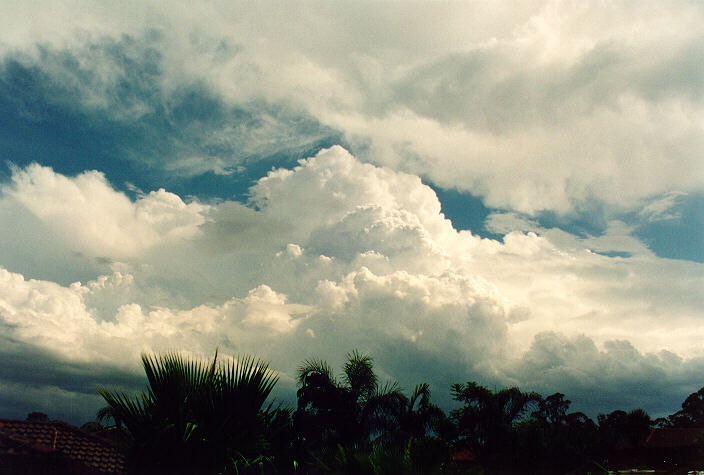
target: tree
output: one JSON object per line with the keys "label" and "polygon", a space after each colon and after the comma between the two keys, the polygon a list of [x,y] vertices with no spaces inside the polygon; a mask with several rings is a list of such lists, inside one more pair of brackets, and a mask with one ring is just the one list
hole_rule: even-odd
{"label": "tree", "polygon": [[50,420],[49,419],[48,415],[42,412],[35,411],[27,414],[26,419],[27,421],[34,422],[47,422]]}
{"label": "tree", "polygon": [[397,400],[397,405],[392,413],[393,418],[392,423],[395,424],[396,429],[388,432],[401,443],[405,443],[411,440],[416,440],[424,438],[429,432],[437,427],[437,423],[444,415],[441,409],[437,406],[431,403],[431,395],[429,386],[426,382],[417,385],[409,398],[402,394]]}
{"label": "tree", "polygon": [[533,416],[550,427],[555,429],[565,422],[567,414],[571,401],[566,399],[564,394],[560,393],[555,393],[539,401],[538,410],[533,413]]}
{"label": "tree", "polygon": [[515,441],[515,424],[526,416],[531,408],[542,399],[538,393],[523,393],[517,387],[501,389],[495,393],[485,387],[470,381],[464,385],[460,384],[454,384],[451,390],[454,400],[465,404],[461,408],[451,411],[451,416],[455,421],[459,430],[459,444],[467,445],[476,450],[484,463],[490,467],[500,467],[512,463],[513,453],[511,449]]}
{"label": "tree", "polygon": [[340,379],[336,378],[330,366],[320,359],[305,360],[299,369],[298,409],[294,415],[294,427],[310,458],[309,462],[326,471],[341,471],[347,473],[429,473],[440,467],[448,453],[448,445],[445,440],[435,437],[432,432],[442,432],[442,423],[448,421],[443,412],[431,402],[430,386],[426,383],[418,384],[409,398],[404,395],[395,383],[380,384],[374,371],[373,358],[355,350],[348,354]]}
{"label": "tree", "polygon": [[597,429],[593,421],[581,412],[567,413],[571,402],[561,393],[555,393],[538,401],[538,409],[532,413],[532,418],[521,423],[518,432],[518,449],[520,453],[519,462],[521,467],[530,466],[551,473],[567,473],[582,465],[589,464],[593,460],[596,449]]}
{"label": "tree", "polygon": [[682,404],[682,409],[668,417],[671,425],[675,427],[704,427],[704,387],[698,391],[689,395]]}
{"label": "tree", "polygon": [[372,358],[355,350],[348,354],[341,379],[338,381],[329,365],[322,360],[312,359],[304,361],[298,371],[299,390],[297,391],[298,407],[294,415],[294,424],[297,432],[308,446],[317,447],[321,445],[334,448],[339,444],[346,447],[367,445],[372,437],[383,433],[388,427],[388,418],[403,396],[394,382],[380,385],[374,371]]}
{"label": "tree", "polygon": [[247,356],[222,364],[217,361],[217,350],[213,361],[208,363],[173,353],[162,355],[142,355],[142,362],[147,378],[148,388],[135,397],[98,386],[97,391],[106,401],[111,410],[112,419],[123,422],[130,434],[129,459],[133,471],[144,473],[218,473],[226,471],[239,471],[254,464],[262,463],[271,455],[267,450],[267,423],[273,421],[279,409],[265,403],[278,378],[269,369],[268,364]]}
{"label": "tree", "polygon": [[624,457],[630,457],[630,461],[634,466],[647,463],[643,452],[637,449],[643,447],[654,423],[646,412],[640,408],[627,412],[620,410],[615,410],[608,414],[598,414],[599,450],[602,462],[607,466],[616,459],[624,460]]}
{"label": "tree", "polygon": [[447,417],[439,407],[431,402],[430,386],[426,383],[417,384],[409,399],[404,394],[400,399],[395,419],[396,429],[388,431],[391,447],[401,448],[405,447],[412,473],[431,473],[442,464],[449,455],[449,443],[436,435],[441,435],[443,425],[447,423]]}
{"label": "tree", "polygon": [[613,446],[622,446],[627,445],[633,447],[642,446],[650,432],[651,428],[654,424],[649,415],[642,409],[638,408],[628,412],[621,410],[614,411],[607,415],[602,414],[598,415],[599,430],[602,440]]}

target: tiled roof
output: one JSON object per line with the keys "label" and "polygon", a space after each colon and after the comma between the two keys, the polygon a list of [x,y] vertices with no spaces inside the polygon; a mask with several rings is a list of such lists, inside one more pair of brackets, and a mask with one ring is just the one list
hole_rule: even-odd
{"label": "tiled roof", "polygon": [[26,441],[9,435],[2,432],[0,432],[0,454],[17,455],[40,455],[49,451],[47,450],[43,450],[39,447],[34,447]]}
{"label": "tiled roof", "polygon": [[704,428],[659,428],[652,430],[646,441],[646,446],[651,448],[690,447],[696,446],[699,438],[704,435]]}
{"label": "tiled roof", "polygon": [[36,422],[0,419],[0,451],[7,453],[17,451],[27,454],[33,453],[50,452],[59,453],[73,460],[81,463],[96,471],[106,473],[124,473],[125,467],[124,458],[120,452],[108,442],[87,432],[63,422]]}
{"label": "tiled roof", "polygon": [[465,447],[457,450],[453,453],[452,458],[453,461],[459,463],[464,463],[477,462],[478,458],[475,452],[470,448]]}

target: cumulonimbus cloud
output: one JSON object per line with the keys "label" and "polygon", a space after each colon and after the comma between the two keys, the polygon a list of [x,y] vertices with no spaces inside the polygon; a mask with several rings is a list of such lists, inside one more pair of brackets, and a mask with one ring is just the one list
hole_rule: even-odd
{"label": "cumulonimbus cloud", "polygon": [[[208,355],[219,344],[223,352],[253,352],[268,358],[291,385],[297,363],[312,355],[339,361],[346,351],[356,347],[377,355],[381,370],[409,385],[422,379],[439,386],[471,378],[552,391],[610,384],[633,380],[632,366],[649,391],[679,398],[656,381],[662,375],[694,389],[698,382],[688,380],[701,357],[701,264],[663,259],[634,248],[631,258],[605,256],[589,250],[606,244],[548,229],[508,232],[502,241],[483,239],[467,231],[456,231],[442,213],[436,196],[418,177],[361,162],[341,147],[332,147],[302,161],[292,170],[273,170],[252,187],[250,207],[234,202],[188,203],[163,189],[134,199],[114,190],[100,174],[90,171],[71,178],[38,166],[14,170],[14,180],[2,186],[2,209],[14,210],[6,216],[32,216],[48,232],[61,234],[83,256],[105,255],[110,271],[87,281],[67,285],[40,278],[31,279],[9,269],[0,269],[0,326],[4,336],[72,361],[102,361],[133,369],[140,351],[161,351],[176,348]],[[84,224],[101,219],[134,243],[125,249]],[[435,368],[419,375],[416,368]],[[12,222],[1,233],[13,232]],[[608,239],[618,238],[618,226]],[[666,410],[651,400],[651,408]]]}

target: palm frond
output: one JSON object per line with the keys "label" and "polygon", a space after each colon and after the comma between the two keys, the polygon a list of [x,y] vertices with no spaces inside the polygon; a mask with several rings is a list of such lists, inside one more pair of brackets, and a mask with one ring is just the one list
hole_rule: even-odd
{"label": "palm frond", "polygon": [[344,367],[344,379],[354,395],[365,397],[369,396],[375,392],[377,388],[377,377],[373,370],[374,366],[371,356],[359,353],[356,349],[347,355],[347,361]]}
{"label": "palm frond", "polygon": [[306,379],[311,375],[315,374],[319,376],[330,384],[336,386],[337,384],[332,368],[323,360],[315,358],[311,358],[304,361],[299,367],[297,371],[299,384],[304,384]]}
{"label": "palm frond", "polygon": [[181,468],[179,464],[196,464],[207,472],[220,470],[235,450],[255,457],[263,444],[265,417],[262,413],[265,403],[278,379],[267,363],[249,356],[238,357],[224,365],[219,363],[217,349],[213,361],[204,361],[173,352],[157,355],[142,354],[142,361],[148,385],[145,391],[135,397],[98,387],[97,391],[106,401],[114,419],[121,419],[132,437],[135,456],[138,464],[158,463],[168,453],[172,460],[168,463]]}
{"label": "palm frond", "polygon": [[268,363],[250,356],[236,357],[234,361],[230,361],[222,371],[220,382],[221,390],[226,397],[233,398],[231,402],[246,403],[259,411],[278,381],[278,377],[269,367]]}
{"label": "palm frond", "polygon": [[421,383],[416,385],[409,401],[409,410],[412,411],[415,406],[416,402],[418,402],[419,406],[422,407],[429,405],[430,397],[430,391],[428,383]]}
{"label": "palm frond", "polygon": [[123,392],[113,391],[108,390],[101,386],[97,386],[96,390],[104,399],[111,409],[113,418],[118,418],[124,423],[128,430],[134,434],[141,432],[142,428],[148,425],[151,419],[150,409],[151,401],[143,394],[135,398],[130,396]]}

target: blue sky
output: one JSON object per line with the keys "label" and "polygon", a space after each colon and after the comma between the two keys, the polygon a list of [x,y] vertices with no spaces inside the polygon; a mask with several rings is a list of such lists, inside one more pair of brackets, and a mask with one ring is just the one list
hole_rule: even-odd
{"label": "blue sky", "polygon": [[[272,168],[295,166],[297,160],[315,154],[318,150],[337,144],[347,145],[342,132],[322,125],[312,117],[283,112],[275,107],[262,104],[246,109],[227,105],[196,84],[173,99],[167,112],[157,100],[153,105],[155,111],[134,121],[115,120],[103,111],[88,110],[70,105],[70,95],[39,71],[10,59],[3,64],[2,98],[2,131],[3,153],[6,163],[21,166],[36,162],[50,166],[59,173],[75,174],[87,169],[99,169],[117,189],[128,193],[134,189],[128,184],[143,190],[150,190],[165,186],[181,196],[194,196],[202,200],[218,198],[245,201],[249,187]],[[636,227],[634,232],[657,256],[703,262],[703,233],[704,199],[700,193],[678,195],[672,198],[666,219],[650,220],[635,213],[615,213],[617,217]],[[437,186],[428,178],[423,181],[434,189],[442,205],[443,212],[457,229],[469,229],[479,235],[496,239],[501,236],[484,228],[484,220],[494,209],[488,208],[471,192]],[[561,228],[573,234],[600,236],[605,230],[608,217],[598,202],[594,206],[561,215],[546,211],[534,216],[542,226]],[[261,108],[269,108],[266,112],[279,117],[281,128],[288,129],[287,134],[303,138],[292,146],[280,140],[258,153],[241,154],[239,147],[247,140],[246,131],[258,127],[257,116]],[[239,169],[222,172],[184,170],[182,174],[165,173],[164,168],[180,146],[195,154],[226,162],[237,156]],[[221,128],[229,125],[243,129],[224,144],[206,144],[199,133],[209,127]],[[133,71],[135,76],[120,86],[125,94],[142,98],[148,94],[137,89],[143,75]],[[143,69],[158,69],[158,64],[146,64]],[[3,171],[6,180],[10,173],[7,164]],[[184,130],[193,134],[183,139]]]}
{"label": "blue sky", "polygon": [[0,51],[0,338],[7,342],[0,386],[0,413],[11,418],[38,409],[75,421],[88,419],[101,403],[92,390],[96,383],[139,386],[138,353],[176,349],[196,354],[252,352],[269,359],[281,375],[280,396],[292,396],[296,363],[314,355],[338,364],[353,347],[373,354],[382,373],[410,389],[420,380],[431,382],[435,396],[447,407],[450,383],[470,380],[564,394],[589,414],[640,405],[657,416],[674,411],[685,396],[701,387],[704,262],[704,74],[699,67],[704,9],[690,2],[646,3],[637,9],[552,2],[501,4],[489,12],[478,4],[376,4],[373,17],[357,3],[237,6],[141,3],[129,9],[104,3],[65,2],[54,7],[1,5]]}

